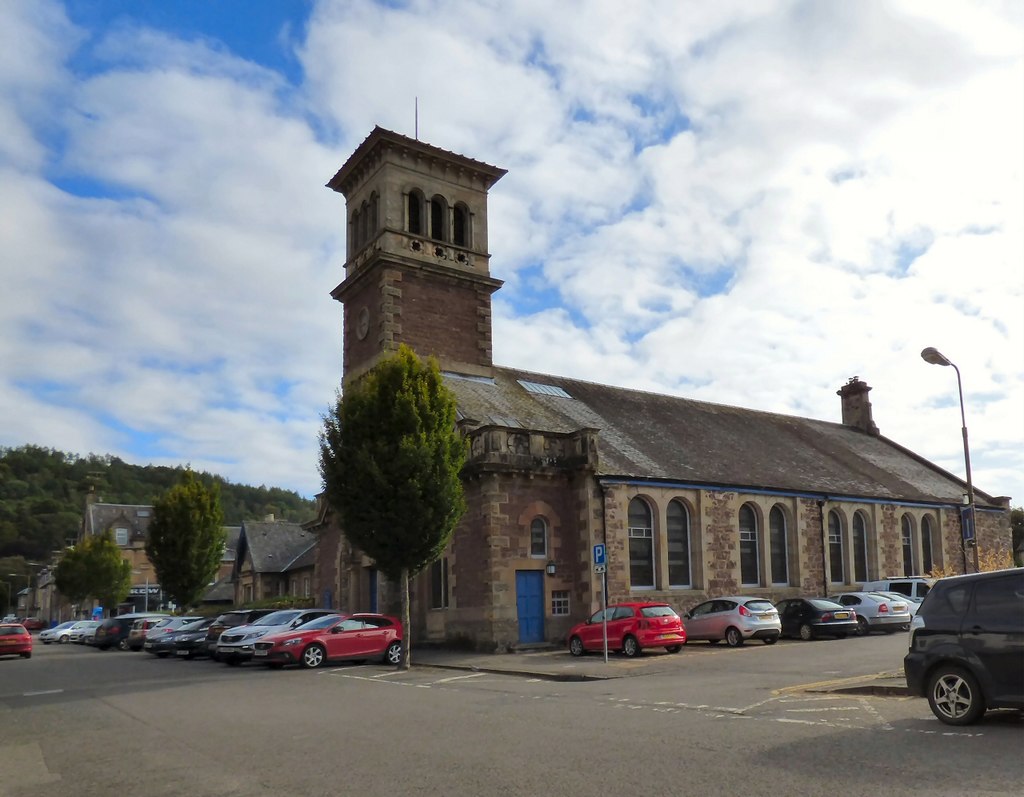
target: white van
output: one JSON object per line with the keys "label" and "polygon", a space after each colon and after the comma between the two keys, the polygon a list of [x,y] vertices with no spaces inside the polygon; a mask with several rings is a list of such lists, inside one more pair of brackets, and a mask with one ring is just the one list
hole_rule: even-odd
{"label": "white van", "polygon": [[864,592],[893,592],[906,596],[918,604],[922,601],[934,582],[933,579],[921,577],[895,577],[880,580],[865,582],[861,588]]}

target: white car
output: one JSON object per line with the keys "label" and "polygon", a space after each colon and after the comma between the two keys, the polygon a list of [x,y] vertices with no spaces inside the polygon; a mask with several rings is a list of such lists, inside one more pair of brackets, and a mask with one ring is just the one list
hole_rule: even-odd
{"label": "white car", "polygon": [[90,621],[80,621],[70,630],[69,637],[69,642],[80,644],[84,643],[87,636],[95,633],[96,628],[100,625],[100,621]]}
{"label": "white car", "polygon": [[889,596],[894,593],[870,592],[849,592],[837,595],[832,599],[856,612],[858,626],[857,635],[864,636],[873,631],[881,631],[889,633],[908,630],[912,619],[909,608],[910,600],[901,594],[897,600]]}
{"label": "white car", "polygon": [[45,645],[55,642],[62,644],[69,643],[72,630],[83,623],[85,621],[67,621],[52,628],[41,631],[38,636],[38,640]]}

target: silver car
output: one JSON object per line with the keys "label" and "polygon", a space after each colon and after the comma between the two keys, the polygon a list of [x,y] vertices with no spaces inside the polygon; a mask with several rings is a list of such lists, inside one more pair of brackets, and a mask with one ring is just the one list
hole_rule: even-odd
{"label": "silver car", "polygon": [[68,641],[77,644],[83,644],[87,636],[91,634],[94,635],[96,628],[100,625],[100,621],[93,621],[79,621],[70,631]]}
{"label": "silver car", "polygon": [[903,595],[897,601],[882,592],[850,592],[834,596],[834,600],[844,606],[856,611],[858,627],[857,636],[863,636],[872,631],[880,631],[891,633],[901,630],[908,630],[912,618],[909,608],[909,600]]}
{"label": "silver car", "polygon": [[216,649],[216,659],[231,665],[237,665],[253,658],[255,641],[269,634],[293,630],[313,619],[337,612],[323,609],[289,609],[274,612],[263,617],[251,624],[227,629],[219,637]]}
{"label": "silver car", "polygon": [[70,640],[70,635],[73,629],[85,621],[68,621],[51,628],[41,631],[38,636],[39,641],[46,645],[56,642],[60,644],[67,644]]}
{"label": "silver car", "polygon": [[688,640],[708,640],[712,645],[724,640],[731,647],[738,647],[749,639],[758,639],[767,644],[773,644],[781,637],[781,624],[777,609],[771,602],[763,598],[744,596],[728,596],[710,600],[698,605],[682,616]]}

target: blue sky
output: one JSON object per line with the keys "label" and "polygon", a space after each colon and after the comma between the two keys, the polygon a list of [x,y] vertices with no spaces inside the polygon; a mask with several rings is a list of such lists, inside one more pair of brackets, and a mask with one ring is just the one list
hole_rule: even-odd
{"label": "blue sky", "polygon": [[490,193],[491,272],[506,283],[495,297],[495,361],[502,364],[728,404],[840,421],[838,389],[854,374],[868,382],[880,432],[961,476],[963,461],[955,373],[922,362],[919,351],[933,345],[958,364],[963,375],[975,484],[1024,504],[1024,16],[1017,3],[909,1],[841,4],[790,0],[708,3],[425,0],[412,2],[13,0],[0,5],[0,311],[0,446],[38,444],[78,453],[110,453],[139,464],[190,464],[237,481],[317,493],[316,435],[341,376],[341,307],[328,296],[344,272],[344,200],[323,186],[375,124],[413,135],[417,102],[420,139],[509,170]]}

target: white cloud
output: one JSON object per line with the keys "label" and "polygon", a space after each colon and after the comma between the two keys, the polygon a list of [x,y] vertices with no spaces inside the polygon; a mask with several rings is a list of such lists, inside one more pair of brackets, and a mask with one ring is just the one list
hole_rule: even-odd
{"label": "white cloud", "polygon": [[[345,202],[322,186],[376,123],[412,136],[418,97],[420,138],[510,170],[492,191],[489,217],[492,273],[507,284],[495,297],[494,359],[502,364],[775,411],[839,421],[838,388],[855,373],[872,385],[875,417],[883,433],[956,473],[963,473],[955,374],[920,361],[920,349],[934,345],[958,363],[963,374],[976,484],[1024,501],[1024,147],[1024,18],[1014,3],[651,3],[415,0],[400,7],[369,3],[317,2],[297,51],[304,73],[298,87],[215,40],[150,29],[144,17],[101,31],[77,31],[54,2],[6,4],[0,44],[0,245],[6,291],[0,299],[0,413],[15,420],[0,433],[0,444],[34,443],[207,468],[235,480],[317,491],[315,434],[341,374],[341,309],[327,294],[342,278]],[[77,48],[87,48],[95,69],[73,72]],[[150,455],[133,453],[132,430],[147,434]]]}

